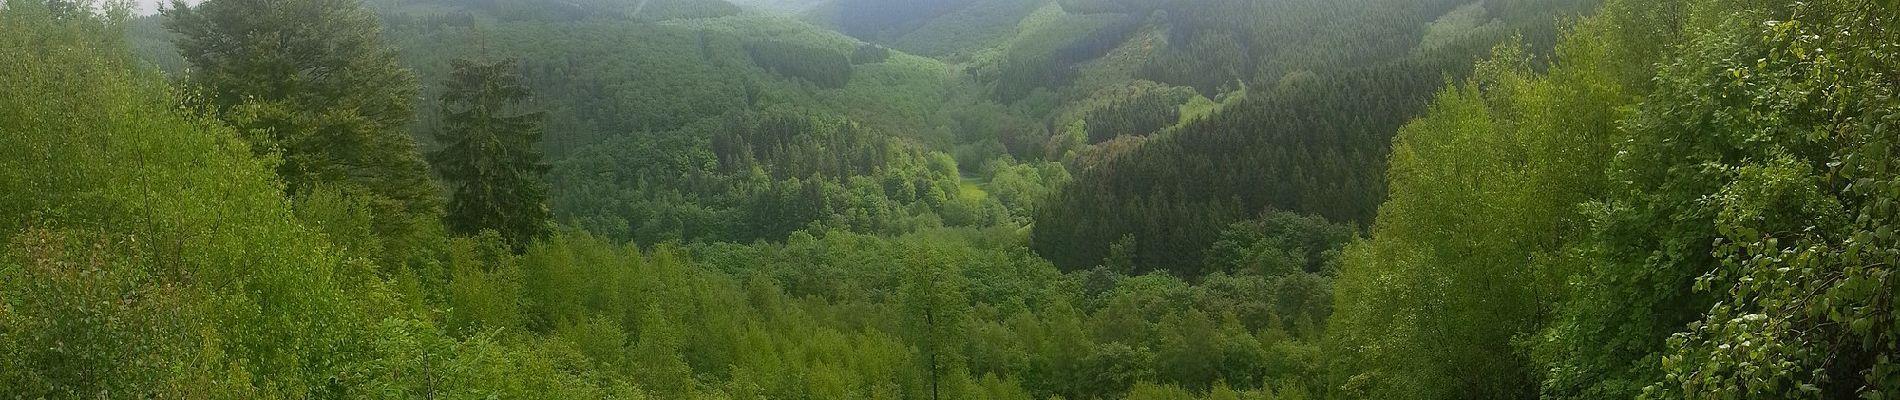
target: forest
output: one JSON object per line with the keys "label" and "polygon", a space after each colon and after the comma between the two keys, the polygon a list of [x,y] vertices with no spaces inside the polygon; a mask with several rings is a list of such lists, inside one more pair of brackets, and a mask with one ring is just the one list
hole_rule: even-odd
{"label": "forest", "polygon": [[0,399],[994,399],[1003,400],[1610,399],[1900,399],[1900,14],[1897,0],[169,0],[0,0]]}

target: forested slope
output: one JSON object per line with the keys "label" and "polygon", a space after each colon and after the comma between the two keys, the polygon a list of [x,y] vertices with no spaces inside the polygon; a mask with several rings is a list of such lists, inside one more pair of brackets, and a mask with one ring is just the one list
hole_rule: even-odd
{"label": "forested slope", "polygon": [[[313,186],[314,178],[276,171],[282,150],[259,149],[256,128],[232,125],[131,58],[112,23],[82,14],[55,14],[44,3],[12,2],[0,13],[10,71],[1,81],[7,141],[4,206],[9,239],[0,266],[6,313],[0,315],[0,383],[8,393],[51,398],[95,397],[340,398],[382,397],[511,398],[987,398],[1106,397],[1164,382],[1229,391],[1226,381],[1250,391],[1276,381],[1283,391],[1305,391],[1298,372],[1240,368],[1210,376],[1218,359],[1253,365],[1268,362],[1288,323],[1269,310],[1318,302],[1317,291],[1290,303],[1243,288],[1270,284],[1256,279],[1237,279],[1222,287],[1191,287],[1173,278],[1063,275],[1025,249],[1012,229],[934,229],[910,235],[871,236],[839,231],[797,232],[782,244],[624,245],[584,233],[554,233],[515,251],[497,235],[449,236],[439,229],[376,231],[375,194],[353,191],[349,182]],[[752,146],[747,137],[793,142],[811,138],[733,134],[721,148]],[[757,124],[826,124],[793,116],[767,117]],[[355,133],[402,138],[400,131],[358,126]],[[800,173],[789,163],[774,163],[770,173]],[[213,16],[237,9],[195,9]],[[233,109],[262,106],[252,98]]]}
{"label": "forested slope", "polygon": [[[874,59],[853,56],[869,44],[786,17],[743,11],[715,1],[653,3],[641,8],[626,2],[601,2],[604,11],[522,14],[525,9],[561,9],[520,4],[444,1],[385,6],[380,14],[405,59],[427,83],[445,75],[450,58],[484,54],[522,59],[525,82],[535,94],[533,106],[548,111],[546,149],[551,159],[552,207],[558,220],[610,237],[653,244],[669,240],[782,240],[789,232],[815,223],[851,227],[866,232],[894,232],[912,224],[914,208],[942,210],[956,185],[955,167],[932,169],[932,154],[917,144],[938,130],[936,113],[949,84],[942,62],[896,52]],[[760,114],[770,121],[811,120],[776,124],[775,135],[846,140],[835,148],[791,150],[768,148],[790,138],[735,137],[759,124]],[[771,151],[768,167],[783,163],[835,165],[754,175],[748,158]],[[428,132],[438,127],[435,108],[425,105],[415,131]],[[747,152],[716,150],[720,142],[737,140],[763,142]],[[440,87],[428,83],[422,91],[427,99],[436,96]],[[906,189],[886,188],[887,181],[906,185]],[[874,215],[853,217],[847,208]]]}
{"label": "forested slope", "polygon": [[140,19],[111,4],[65,0],[5,0],[0,7],[0,398],[1212,399],[1887,399],[1900,392],[1900,289],[1895,126],[1900,126],[1900,6],[1891,1],[1583,0],[1164,0],[748,2],[806,11],[799,17],[706,0],[210,0]]}
{"label": "forested slope", "polygon": [[[1436,20],[1456,3],[1365,6],[1295,3],[1255,12],[1284,11],[1254,30],[1256,37],[1231,44],[1229,49],[1170,48],[1170,54],[1153,60],[1143,71],[1170,71],[1197,78],[1217,77],[1249,87],[1246,98],[1211,115],[1183,123],[1133,149],[1077,167],[1077,181],[1059,193],[1036,219],[1036,249],[1066,268],[1086,268],[1104,257],[1110,244],[1126,238],[1134,248],[1140,270],[1163,269],[1191,276],[1201,273],[1202,252],[1214,241],[1221,227],[1269,209],[1319,214],[1337,221],[1365,224],[1384,197],[1384,176],[1390,140],[1398,127],[1420,112],[1440,83],[1466,75],[1473,61],[1512,35],[1497,22],[1453,35]],[[1245,25],[1243,21],[1208,17],[1203,31],[1176,23],[1173,33],[1182,39],[1228,31],[1217,27]],[[1310,34],[1312,21],[1327,21],[1375,33],[1366,37]],[[1543,8],[1543,25],[1528,25],[1519,32],[1554,32],[1565,8]],[[1217,66],[1175,65],[1171,57],[1208,61],[1214,53],[1238,57]],[[1207,68],[1234,71],[1239,67],[1258,68],[1260,78],[1212,73]],[[1432,46],[1424,46],[1428,28],[1438,28]],[[1175,80],[1179,84],[1198,86],[1221,83]],[[1246,3],[1227,7],[1254,11]],[[1487,2],[1475,4],[1488,9],[1500,5]],[[1252,57],[1259,51],[1285,52]],[[1230,19],[1237,11],[1218,15]]]}

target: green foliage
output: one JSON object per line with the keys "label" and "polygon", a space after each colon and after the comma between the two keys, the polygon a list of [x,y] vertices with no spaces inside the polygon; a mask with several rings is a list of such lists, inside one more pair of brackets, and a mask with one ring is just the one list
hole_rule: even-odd
{"label": "green foliage", "polygon": [[[1497,17],[1501,25],[1536,35],[1557,31],[1554,16],[1588,7],[1588,2],[1555,2],[1533,6],[1510,3],[1511,14],[1488,15],[1485,7],[1457,7],[1468,2],[1305,1],[1261,2],[1238,0],[1181,2],[1064,2],[1064,7],[1095,12],[1134,12],[1127,17],[1164,30],[1164,35],[1139,34],[1114,52],[1147,53],[1134,77],[1193,88],[1206,97],[1222,98],[1258,87],[1212,115],[1182,118],[1183,111],[1132,101],[1120,107],[1095,107],[1085,126],[1096,149],[1080,151],[1070,163],[1078,178],[1036,219],[1037,249],[1068,269],[1083,267],[1101,258],[1107,244],[1124,234],[1139,237],[1144,267],[1182,271],[1190,269],[1223,226],[1268,208],[1319,214],[1362,225],[1372,220],[1385,188],[1382,176],[1392,133],[1417,112],[1445,78],[1465,75],[1472,60],[1506,37],[1508,29],[1471,29],[1425,37],[1427,24],[1438,19],[1469,20],[1483,27]],[[1108,140],[1115,135],[1156,130],[1169,132],[1149,141]],[[1113,34],[1117,22],[1101,31],[1109,39]],[[1084,92],[1100,98],[1102,91],[1090,87]],[[998,83],[999,91],[1013,86],[1006,79]],[[1050,148],[1071,151],[1052,139]],[[1076,48],[1095,47],[1078,40]],[[1027,61],[1011,56],[1004,63]],[[1116,71],[1103,66],[1098,74]]]}
{"label": "green foliage", "polygon": [[1460,7],[1449,12],[1427,25],[1418,47],[1420,51],[1431,51],[1449,44],[1455,43],[1459,39],[1466,36],[1484,34],[1488,30],[1496,29],[1501,24],[1495,20],[1489,19],[1484,2],[1474,2]]}
{"label": "green foliage", "polygon": [[[766,73],[752,69],[739,39],[722,35],[703,35],[692,30],[623,21],[584,21],[560,24],[526,21],[393,30],[389,36],[402,50],[403,62],[424,79],[424,97],[440,98],[451,80],[453,60],[463,58],[517,58],[523,60],[520,71],[525,85],[535,96],[533,107],[546,113],[544,142],[550,163],[609,138],[645,131],[670,131],[764,98]],[[425,138],[444,129],[438,102],[421,103],[422,118],[412,131]]]}
{"label": "green foliage", "polygon": [[451,333],[471,335],[498,330],[519,329],[525,326],[522,303],[524,279],[521,263],[496,233],[487,230],[481,237],[455,239],[451,244],[447,259],[450,274],[446,294],[449,311],[446,317],[446,329]]}
{"label": "green foliage", "polygon": [[954,59],[980,52],[998,45],[1030,14],[1047,3],[1046,1],[1000,0],[972,0],[965,6],[927,20],[912,30],[886,40],[892,47],[915,54],[940,58]]}
{"label": "green foliage", "polygon": [[1089,110],[1083,117],[1090,144],[1096,144],[1122,135],[1145,136],[1174,125],[1180,120],[1181,105],[1187,102],[1193,93],[1162,89],[1164,90],[1138,90],[1126,97],[1115,97],[1105,105]]}
{"label": "green foliage", "polygon": [[[1611,167],[1611,176],[1626,178],[1608,200],[1606,245],[1623,246],[1656,233],[1712,238],[1700,257],[1662,257],[1639,264],[1606,264],[1604,278],[1635,272],[1617,269],[1641,266],[1653,270],[1638,277],[1684,283],[1674,289],[1704,308],[1692,309],[1694,322],[1673,328],[1666,347],[1653,349],[1661,364],[1642,398],[1770,397],[1783,398],[1886,398],[1900,381],[1890,355],[1900,348],[1896,333],[1893,221],[1895,192],[1891,132],[1900,103],[1895,101],[1895,5],[1877,2],[1802,3],[1782,2],[1694,8],[1689,18],[1697,26],[1680,55],[1660,68],[1657,90],[1632,118],[1628,129],[1637,137]],[[1695,224],[1675,225],[1679,232],[1624,229],[1629,213],[1671,209],[1694,198]]]}
{"label": "green foliage", "polygon": [[442,98],[444,127],[434,138],[445,146],[429,153],[430,161],[452,188],[445,221],[452,232],[470,234],[491,230],[500,233],[503,240],[518,249],[548,233],[551,216],[547,206],[548,188],[543,176],[547,171],[540,149],[542,113],[536,112],[509,115],[513,108],[528,100],[531,92],[522,84],[516,60],[504,60],[491,63],[457,60]]}
{"label": "green foliage", "polygon": [[1069,173],[1061,164],[1052,162],[1015,164],[1004,160],[998,160],[986,167],[988,174],[987,182],[983,186],[983,190],[1009,211],[1010,215],[1022,219],[1028,219],[1034,215],[1050,195],[1059,190],[1071,180]]}
{"label": "green foliage", "polygon": [[1064,14],[1054,5],[1043,7],[1037,14],[1054,14],[1044,22],[1032,24],[1027,20],[1015,36],[998,47],[1002,57],[994,62],[994,71],[978,71],[978,82],[993,83],[992,96],[1003,103],[1017,103],[1034,94],[1040,89],[1058,89],[1074,78],[1072,68],[1074,64],[1085,60],[1066,57],[1062,50],[1115,20],[1113,16],[1080,16]]}
{"label": "green foliage", "polygon": [[[1550,311],[1574,294],[1594,297],[1591,290],[1568,285],[1591,260],[1604,254],[1590,245],[1592,223],[1586,205],[1607,195],[1611,179],[1604,174],[1620,137],[1615,123],[1643,89],[1644,72],[1622,66],[1644,63],[1638,49],[1667,41],[1668,33],[1632,20],[1672,6],[1664,2],[1617,2],[1606,12],[1581,24],[1557,49],[1557,59],[1547,74],[1532,73],[1531,59],[1515,44],[1500,48],[1470,81],[1443,90],[1427,115],[1403,128],[1394,143],[1390,199],[1381,207],[1372,237],[1349,248],[1342,260],[1329,348],[1340,355],[1333,380],[1353,398],[1454,398],[1478,392],[1491,397],[1533,397],[1541,379],[1544,396],[1560,393],[1558,385],[1616,383],[1587,378],[1564,366],[1584,359],[1550,359],[1553,342],[1575,347],[1570,357],[1604,354],[1603,341],[1550,337],[1551,341],[1524,343],[1524,339],[1552,322]],[[1648,42],[1604,42],[1598,38],[1647,35]],[[1621,318],[1613,315],[1593,315],[1588,318]]]}
{"label": "green foliage", "polygon": [[[27,18],[31,6],[0,10],[7,54],[20,72],[0,75],[0,109],[23,135],[10,135],[0,206],[14,235],[0,264],[6,313],[0,315],[1,382],[9,393],[86,398],[92,389],[137,395],[206,394],[240,398],[312,397],[819,398],[977,398],[1120,397],[1139,382],[1209,388],[1197,371],[1220,371],[1227,382],[1262,382],[1306,375],[1310,360],[1263,372],[1286,337],[1258,303],[1280,295],[1264,283],[1198,287],[1168,276],[1064,275],[1031,252],[1016,227],[929,229],[895,237],[828,231],[790,233],[782,244],[631,247],[583,233],[561,233],[516,254],[499,234],[433,239],[432,252],[416,268],[377,273],[368,199],[321,186],[287,200],[267,159],[255,158],[233,130],[180,110],[156,77],[131,74],[110,44],[71,38],[68,46],[32,47],[55,34],[83,35]],[[844,121],[780,114],[739,118],[727,135],[733,146],[702,159],[711,173],[750,162],[742,177],[830,191],[804,182],[843,182],[853,196],[906,196],[920,204],[946,203],[957,186],[957,166],[949,157],[887,147]],[[998,164],[987,186],[1015,207],[1029,207],[1066,173],[1056,164]],[[886,173],[859,162],[818,160],[888,154]],[[1108,284],[1086,292],[1084,281]]]}
{"label": "green foliage", "polygon": [[891,57],[891,53],[890,49],[880,46],[869,44],[860,45],[851,55],[851,63],[855,65],[862,64],[871,64],[884,62]]}
{"label": "green foliage", "polygon": [[1276,211],[1270,211],[1258,218],[1234,223],[1220,233],[1220,238],[1206,251],[1206,259],[1202,264],[1206,272],[1225,272],[1231,274],[1250,274],[1262,276],[1279,276],[1294,273],[1311,273],[1328,272],[1325,263],[1338,257],[1335,253],[1357,233],[1355,229],[1346,225],[1333,224],[1315,216]]}
{"label": "green foliage", "polygon": [[[897,231],[930,224],[912,204],[929,196],[914,189],[890,196],[874,195],[871,188],[899,180],[911,181],[923,173],[922,162],[903,162],[915,147],[900,143],[935,132],[935,116],[945,90],[942,62],[894,52],[879,62],[853,66],[845,57],[862,44],[851,38],[787,18],[751,13],[647,23],[604,18],[569,21],[494,21],[483,7],[457,7],[438,10],[418,6],[385,11],[385,19],[419,21],[394,28],[390,36],[404,48],[403,57],[428,81],[424,94],[440,98],[451,75],[449,59],[497,53],[522,59],[523,84],[536,95],[532,106],[546,112],[544,143],[549,164],[549,206],[557,221],[608,236],[651,244],[671,240],[738,240],[776,238],[839,214],[838,222],[867,231]],[[802,118],[825,121],[817,133],[786,132],[782,135],[752,135],[752,126],[760,115],[800,114]],[[719,149],[719,140],[755,136],[756,159],[773,179],[755,180],[748,164],[731,162],[745,157]],[[424,104],[424,118],[414,129],[424,133],[441,132],[447,122],[434,104]],[[432,24],[434,15],[469,15],[469,21]],[[816,141],[828,137],[855,142],[849,150]],[[831,126],[850,125],[845,134],[831,135]],[[827,168],[824,178],[811,175],[818,168]],[[837,174],[841,170],[889,172]],[[942,202],[923,206],[941,212]],[[850,156],[828,156],[834,150]],[[870,160],[857,156],[878,153]]]}
{"label": "green foliage", "polygon": [[780,240],[795,231],[818,225],[873,233],[898,233],[938,224],[970,225],[997,220],[1007,212],[988,212],[991,217],[954,219],[952,213],[998,208],[988,201],[971,204],[956,199],[959,183],[956,163],[943,155],[923,152],[916,145],[847,120],[809,114],[800,109],[776,108],[760,113],[737,113],[722,121],[677,132],[619,138],[576,155],[553,171],[556,207],[564,221],[610,237],[637,239],[645,244],[671,240],[748,242],[761,239]]}
{"label": "green foliage", "polygon": [[[1536,381],[1526,357],[1513,349],[1513,339],[1534,329],[1537,318],[1561,290],[1567,238],[1575,235],[1576,205],[1602,186],[1599,176],[1570,181],[1558,171],[1540,169],[1539,165],[1564,165],[1538,156],[1564,152],[1603,155],[1609,137],[1602,132],[1539,124],[1572,105],[1551,97],[1557,86],[1532,78],[1522,54],[1509,46],[1485,64],[1469,86],[1446,89],[1427,116],[1407,126],[1396,138],[1391,170],[1392,196],[1383,206],[1371,239],[1351,247],[1344,259],[1334,330],[1338,348],[1355,374],[1343,379],[1350,394],[1367,398],[1449,398],[1461,393],[1484,393],[1487,397],[1520,398],[1532,395]],[[1581,199],[1545,192],[1555,188],[1580,189]],[[1571,144],[1553,136],[1570,135]],[[1574,144],[1579,146],[1557,149],[1544,148]]]}
{"label": "green foliage", "polygon": [[[368,226],[362,199],[313,190],[296,203],[285,197],[272,159],[256,158],[236,130],[176,106],[180,101],[158,76],[135,72],[115,27],[86,16],[53,21],[40,2],[11,0],[0,12],[0,56],[9,71],[0,75],[1,148],[0,230],[8,232],[0,269],[0,391],[19,396],[56,398],[129,397],[303,398],[532,396],[537,395],[594,397],[635,394],[626,384],[575,377],[532,343],[504,342],[484,334],[464,341],[445,339],[427,315],[409,307],[374,265],[376,248],[360,246]],[[348,222],[340,226],[315,226],[316,222]]]}
{"label": "green foliage", "polygon": [[825,49],[790,43],[767,41],[746,44],[746,48],[755,63],[777,74],[806,80],[825,88],[843,88],[850,80],[853,61],[849,56],[832,52]]}
{"label": "green foliage", "polygon": [[1397,2],[1377,0],[1256,2],[1249,0],[1210,0],[1166,5],[1161,14],[1170,25],[1167,49],[1143,67],[1140,75],[1148,80],[1194,87],[1209,97],[1237,81],[1255,82],[1276,79],[1287,72],[1365,65],[1406,53],[1419,43],[1423,26],[1464,1],[1440,0],[1417,2]]}
{"label": "green foliage", "polygon": [[1424,103],[1424,90],[1442,77],[1439,64],[1419,62],[1353,72],[1311,87],[1257,96],[1213,116],[1178,127],[1173,134],[1158,137],[1094,165],[1082,165],[1074,183],[1055,196],[1036,218],[1037,250],[1066,268],[1087,267],[1103,257],[1106,245],[1122,235],[1137,235],[1142,270],[1157,269],[1187,272],[1203,259],[1202,251],[1218,239],[1221,228],[1268,208],[1319,214],[1338,221],[1365,221],[1384,187],[1379,175],[1387,133],[1403,123],[1404,116]]}
{"label": "green foliage", "polygon": [[1547,74],[1532,73],[1526,57],[1506,52],[1494,57],[1471,82],[1443,92],[1428,116],[1409,125],[1395,141],[1391,198],[1382,208],[1372,237],[1346,251],[1329,342],[1337,355],[1332,381],[1351,398],[1452,398],[1487,392],[1486,397],[1621,398],[1880,398],[1894,387],[1892,318],[1891,286],[1885,237],[1889,140],[1881,139],[1894,111],[1892,63],[1892,6],[1863,2],[1828,3],[1644,2],[1611,1],[1558,46],[1556,63]]}
{"label": "green foliage", "polygon": [[931,398],[940,398],[942,374],[959,370],[963,363],[953,346],[952,339],[964,336],[961,328],[968,312],[970,302],[956,265],[943,262],[928,249],[909,251],[913,258],[905,261],[906,268],[900,288],[902,309],[905,314],[906,330],[918,348],[930,388]]}
{"label": "green foliage", "polygon": [[[1559,36],[1551,20],[1597,3],[1589,0],[1388,1],[935,1],[891,7],[882,0],[838,1],[812,15],[884,45],[950,55],[957,64],[911,56],[781,16],[738,12],[722,1],[373,1],[407,60],[431,80],[419,91],[357,0],[215,0],[171,14],[192,71],[177,89],[155,74],[167,63],[152,21],[79,0],[8,0],[0,11],[0,167],[0,392],[19,397],[832,399],[1779,398],[1889,398],[1899,389],[1895,219],[1894,126],[1900,126],[1900,26],[1893,1],[1612,0]],[[415,107],[428,111],[411,129],[437,134],[435,160],[458,195],[444,230],[429,187],[401,130]],[[524,58],[524,65],[445,62],[493,51]],[[545,114],[518,112],[530,91]]]}
{"label": "green foliage", "polygon": [[189,82],[202,93],[204,102],[220,119],[240,130],[254,152],[283,160],[276,168],[294,194],[323,185],[370,196],[378,232],[390,243],[389,250],[398,260],[413,251],[411,240],[429,229],[441,212],[440,195],[414,142],[402,131],[415,118],[416,79],[413,73],[397,64],[395,51],[382,42],[378,21],[356,0],[308,0],[286,1],[224,0],[167,10],[167,27],[178,34],[178,50],[191,66]]}

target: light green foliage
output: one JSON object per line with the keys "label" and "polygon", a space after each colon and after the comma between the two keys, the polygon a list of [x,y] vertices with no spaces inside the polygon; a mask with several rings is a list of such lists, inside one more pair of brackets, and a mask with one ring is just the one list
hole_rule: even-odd
{"label": "light green foliage", "polygon": [[285,197],[272,160],[255,158],[236,130],[177,108],[178,100],[158,76],[131,72],[131,56],[115,40],[117,28],[83,15],[50,21],[41,2],[10,0],[0,14],[0,56],[9,72],[0,75],[0,124],[6,132],[0,165],[0,225],[7,233],[0,276],[0,392],[26,397],[71,398],[122,397],[302,398],[421,397],[431,393],[447,398],[556,396],[601,397],[607,389],[631,393],[625,385],[577,378],[533,345],[481,336],[465,341],[446,340],[425,315],[414,312],[377,273],[373,254],[351,255],[341,251],[375,251],[360,244],[367,227],[359,204],[316,193],[295,203]]}
{"label": "light green foliage", "polygon": [[[1244,85],[1238,90],[1222,93],[1211,99],[1204,96],[1195,96],[1189,99],[1187,103],[1180,106],[1180,124],[1185,124],[1195,120],[1215,115],[1226,109],[1247,99],[1248,90]],[[1287,82],[1291,79],[1301,79],[1301,77],[1312,77],[1312,72],[1303,73],[1290,73],[1283,78],[1281,82]]]}
{"label": "light green foliage", "polygon": [[[1622,257],[1649,257],[1667,254],[1662,252],[1605,248],[1604,223],[1623,224],[1594,215],[1602,209],[1593,202],[1580,206],[1593,222],[1581,242],[1574,279],[1565,286],[1568,295],[1531,347],[1533,356],[1546,373],[1542,392],[1557,398],[1631,397],[1644,379],[1631,377],[1648,373],[1658,364],[1644,354],[1660,344],[1661,336],[1681,325],[1659,319],[1681,319],[1680,291],[1659,290],[1655,283],[1622,275],[1639,270],[1603,268],[1600,263]],[[1557,82],[1596,82],[1566,90],[1564,98],[1590,98],[1578,88],[1604,94],[1602,105],[1633,104],[1651,90],[1655,70],[1650,66],[1659,60],[1676,43],[1685,2],[1646,2],[1612,1],[1604,5],[1600,17],[1585,22],[1578,33],[1561,47],[1575,68],[1554,68],[1552,75]],[[1613,159],[1593,153],[1552,151],[1544,167],[1581,177],[1603,174],[1601,192],[1592,196],[1601,199],[1618,178],[1603,173]],[[1615,132],[1625,118],[1628,106],[1600,107],[1570,107],[1555,120],[1595,127],[1591,130]],[[1699,241],[1685,236],[1668,235],[1655,237],[1672,242],[1671,246]],[[1657,228],[1674,225],[1673,218],[1658,217],[1642,224]],[[1588,194],[1570,186],[1554,186],[1544,190],[1555,193]],[[1566,168],[1573,162],[1592,168]],[[1620,151],[1620,144],[1606,151]],[[1545,279],[1563,279],[1560,274]]]}
{"label": "light green foliage", "polygon": [[[1127,33],[1127,39],[1100,57],[1077,65],[1073,83],[1066,91],[1071,100],[1070,105],[1098,100],[1092,93],[1106,89],[1111,90],[1115,87],[1131,83],[1147,82],[1139,78],[1140,70],[1165,48],[1168,32],[1165,26],[1149,23],[1145,23],[1135,28],[1127,28],[1119,26],[1104,29],[1136,29],[1131,33]],[[1119,24],[1132,24],[1131,20],[1123,20]],[[1092,43],[1093,46],[1104,46],[1099,43]],[[1091,40],[1104,40],[1091,37]]]}
{"label": "light green foliage", "polygon": [[[1035,399],[1058,394],[1066,398],[1114,398],[1138,382],[1155,381],[1210,390],[1215,381],[1234,382],[1237,388],[1262,388],[1266,382],[1290,378],[1305,379],[1318,360],[1269,349],[1290,344],[1266,303],[1278,295],[1277,285],[1191,285],[1167,276],[1103,277],[1109,286],[1090,290],[1091,273],[1059,274],[1045,262],[1023,253],[1019,242],[979,239],[1000,233],[948,230],[928,232],[892,240],[833,231],[820,237],[799,233],[782,246],[714,245],[698,251],[710,268],[731,276],[750,276],[746,296],[771,331],[774,324],[789,323],[848,333],[875,326],[869,338],[899,338],[907,349],[884,365],[907,373],[898,384],[907,398],[928,397],[933,372],[942,398],[987,398],[973,393],[1026,393]],[[731,386],[762,377],[750,371],[774,371],[760,366],[734,368]],[[754,383],[768,392],[783,394],[782,384]]]}
{"label": "light green foliage", "polygon": [[686,363],[682,354],[683,338],[687,333],[671,321],[671,317],[657,305],[652,305],[643,312],[638,323],[638,339],[631,352],[629,360],[633,366],[633,376],[637,381],[642,382],[662,398],[682,398],[694,390],[693,371]]}
{"label": "light green foliage", "polygon": [[1060,163],[1032,163],[1016,164],[1000,160],[986,166],[989,177],[983,187],[999,203],[1010,211],[1010,215],[1023,221],[1030,217],[1048,196],[1070,181],[1070,174]]}
{"label": "light green foliage", "polygon": [[[1537,96],[1516,56],[1506,53],[1481,70],[1476,80],[1489,85],[1494,100],[1488,101],[1472,88],[1441,94],[1429,116],[1414,123],[1398,134],[1391,171],[1392,197],[1380,210],[1381,216],[1370,241],[1350,248],[1342,278],[1337,325],[1344,351],[1364,357],[1348,388],[1371,398],[1395,398],[1421,394],[1428,398],[1443,398],[1458,393],[1484,393],[1492,397],[1516,397],[1534,386],[1525,359],[1511,351],[1512,336],[1530,330],[1540,304],[1550,300],[1537,282],[1540,265],[1523,262],[1546,258],[1559,248],[1538,249],[1522,243],[1562,243],[1560,237],[1538,241],[1533,234],[1560,234],[1542,228],[1555,225],[1522,201],[1540,198],[1531,195],[1527,144],[1516,142],[1544,132],[1506,131],[1515,121],[1540,117],[1514,115],[1528,110],[1490,108],[1491,103],[1516,108],[1515,96]],[[1442,363],[1435,365],[1405,365],[1397,361]],[[1485,376],[1489,381],[1472,382],[1469,376]],[[1380,383],[1382,370],[1395,375]],[[1386,317],[1392,313],[1406,316],[1396,319]]]}
{"label": "light green foliage", "polygon": [[450,273],[446,295],[449,309],[446,328],[452,333],[468,335],[497,330],[510,330],[524,327],[523,305],[519,303],[523,297],[523,274],[520,261],[500,238],[491,231],[474,238],[458,238],[451,243],[447,261]]}
{"label": "light green foliage", "polygon": [[1365,398],[1449,398],[1477,392],[1490,397],[1522,397],[1534,394],[1541,375],[1520,338],[1542,328],[1550,309],[1567,297],[1566,283],[1594,253],[1583,242],[1590,226],[1582,204],[1604,197],[1608,180],[1599,172],[1609,163],[1619,109],[1633,101],[1614,65],[1623,63],[1612,50],[1623,46],[1598,42],[1595,36],[1642,28],[1625,26],[1627,15],[1611,14],[1583,23],[1576,35],[1559,47],[1557,63],[1546,76],[1530,72],[1529,59],[1513,46],[1502,47],[1469,82],[1442,91],[1428,115],[1407,126],[1395,140],[1390,179],[1391,197],[1382,207],[1371,237],[1349,248],[1343,258],[1331,336],[1339,374],[1333,378],[1353,396]]}
{"label": "light green foliage", "polygon": [[[0,178],[0,217],[8,239],[0,279],[6,300],[0,319],[6,363],[4,385],[22,396],[90,397],[108,393],[160,395],[198,393],[237,397],[303,390],[317,376],[328,376],[314,357],[271,344],[323,346],[349,332],[341,311],[324,304],[340,298],[341,260],[323,249],[317,235],[294,225],[268,164],[252,158],[230,130],[199,118],[175,113],[168,89],[156,77],[129,72],[130,57],[111,38],[117,28],[83,15],[57,21],[48,18],[43,3],[12,1],[0,13],[0,47],[8,72],[0,77],[0,113],[5,114],[5,178]],[[250,329],[223,328],[223,322],[250,322]]]}
{"label": "light green foliage", "polygon": [[1427,25],[1417,51],[1428,52],[1455,43],[1458,39],[1472,35],[1484,34],[1481,30],[1492,30],[1499,29],[1501,22],[1487,18],[1489,14],[1483,2],[1474,2],[1458,7]]}
{"label": "light green foliage", "polygon": [[912,256],[904,262],[905,271],[900,287],[902,310],[908,335],[918,348],[926,377],[929,381],[932,398],[939,398],[942,374],[963,369],[962,357],[955,350],[950,340],[964,336],[963,323],[969,310],[969,299],[957,265],[943,262],[930,249],[919,249],[905,252]]}
{"label": "light green foliage", "polygon": [[1134,386],[1129,392],[1127,398],[1129,400],[1197,400],[1198,398],[1193,393],[1181,388],[1170,385],[1158,385],[1146,382]]}
{"label": "light green foliage", "polygon": [[[1610,2],[1559,46],[1557,64],[1541,76],[1507,53],[1492,59],[1471,82],[1442,93],[1429,115],[1406,127],[1395,143],[1391,195],[1369,240],[1353,245],[1344,256],[1330,343],[1335,354],[1333,381],[1351,398],[1450,398],[1484,392],[1486,397],[1613,398],[1885,398],[1895,387],[1892,287],[1891,206],[1888,128],[1895,110],[1893,5],[1874,2]],[[1530,378],[1542,380],[1536,392],[1527,392]]]}
{"label": "light green foliage", "polygon": [[374,230],[373,209],[368,197],[328,187],[317,187],[295,196],[292,208],[299,222],[321,232],[327,241],[349,254],[371,255],[384,253],[383,242]]}

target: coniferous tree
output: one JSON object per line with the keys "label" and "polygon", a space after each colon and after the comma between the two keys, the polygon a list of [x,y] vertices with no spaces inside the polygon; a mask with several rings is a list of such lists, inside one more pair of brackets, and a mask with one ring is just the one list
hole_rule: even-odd
{"label": "coniferous tree", "polygon": [[391,242],[408,240],[440,214],[440,198],[414,142],[404,131],[414,117],[414,102],[419,90],[414,74],[398,64],[395,51],[383,41],[377,19],[357,0],[209,0],[195,6],[176,1],[167,12],[169,29],[179,34],[177,48],[191,67],[188,81],[203,92],[203,99],[217,116],[239,129],[256,152],[281,156],[278,171],[294,195],[318,187],[329,187],[370,197],[379,234]]}
{"label": "coniferous tree", "polygon": [[518,72],[517,61],[512,59],[488,63],[456,59],[441,99],[444,127],[434,135],[444,147],[430,154],[430,160],[452,187],[453,196],[448,207],[447,224],[454,232],[470,234],[492,229],[517,248],[547,233],[551,215],[547,206],[548,188],[543,176],[548,170],[537,147],[542,135],[542,112],[509,114],[509,109],[526,101],[531,94]]}

